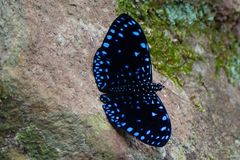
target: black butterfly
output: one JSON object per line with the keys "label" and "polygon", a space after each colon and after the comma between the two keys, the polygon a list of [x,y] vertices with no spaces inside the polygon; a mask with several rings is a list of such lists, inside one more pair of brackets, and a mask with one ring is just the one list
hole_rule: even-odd
{"label": "black butterfly", "polygon": [[127,14],[121,14],[112,24],[105,38],[101,47],[97,51],[94,58],[93,67],[93,71],[96,83],[100,91],[106,93],[99,98],[104,103],[103,108],[109,121],[113,126],[124,130],[146,144],[158,147],[164,146],[169,140],[171,133],[171,125],[169,117],[165,108],[159,97],[156,95],[156,91],[160,90],[164,87],[160,84],[152,83],[152,71],[148,44],[142,29],[136,21]]}

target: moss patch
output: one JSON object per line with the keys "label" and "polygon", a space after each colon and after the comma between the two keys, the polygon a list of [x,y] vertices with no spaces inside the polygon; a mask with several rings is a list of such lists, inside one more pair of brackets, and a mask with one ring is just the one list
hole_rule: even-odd
{"label": "moss patch", "polygon": [[107,143],[103,142],[101,138],[104,130],[108,128],[102,116],[98,115],[78,115],[73,113],[68,110],[65,110],[60,112],[52,112],[45,115],[41,116],[35,118],[34,123],[38,128],[41,132],[44,137],[50,146],[57,149],[59,157],[66,159],[71,159],[77,155],[79,159],[83,159],[86,157],[98,159],[115,159],[114,154],[111,149],[111,148],[107,146]]}
{"label": "moss patch", "polygon": [[0,153],[0,159],[3,160],[27,160],[28,158],[26,156],[19,152],[20,151],[14,148],[13,148],[4,153]]}
{"label": "moss patch", "polygon": [[0,112],[0,122],[1,120],[0,127],[0,148],[2,143],[3,145],[5,137],[12,137],[17,130],[22,126],[23,122],[23,117],[22,113],[19,109],[18,107],[20,103],[20,102],[13,100],[15,99],[9,96],[6,96],[3,94],[2,93],[0,99],[1,97],[0,103],[1,101]]}
{"label": "moss patch", "polygon": [[208,38],[210,43],[210,47],[212,51],[212,52],[215,56],[215,63],[216,73],[220,73],[219,72],[222,68],[226,74],[231,82],[234,83],[240,83],[240,42],[230,31],[222,32],[219,28],[218,30],[210,29],[205,31],[206,35]]}
{"label": "moss patch", "polygon": [[31,125],[21,131],[17,133],[16,138],[17,142],[22,145],[28,156],[32,159],[56,159],[57,157],[57,151],[49,145],[44,136],[35,126]]}
{"label": "moss patch", "polygon": [[199,110],[197,111],[204,112],[206,111],[201,104],[199,100],[197,100],[195,96],[191,96],[193,97],[190,97],[190,99],[192,103],[196,108],[197,109]]}
{"label": "moss patch", "polygon": [[[22,104],[22,103],[12,96],[8,95],[3,88],[2,82],[0,82],[0,157],[7,156],[7,155],[2,152],[4,152],[1,148],[6,146],[7,144],[11,143],[12,139],[14,139],[16,132],[23,126],[24,122],[24,115],[20,107]],[[0,159],[4,159],[2,158],[0,158]]]}
{"label": "moss patch", "polygon": [[28,158],[22,153],[21,154],[21,149],[17,146],[16,145],[15,140],[15,136],[17,132],[18,132],[20,128],[24,127],[26,118],[25,116],[26,116],[22,109],[23,103],[16,98],[16,97],[9,95],[9,94],[4,88],[2,84],[2,82],[0,82],[0,159],[3,160],[13,160],[11,159],[18,160],[23,160]]}
{"label": "moss patch", "polygon": [[[182,75],[190,73],[192,69],[193,62],[197,60],[201,60],[201,56],[194,53],[192,49],[184,42],[180,39],[178,39],[178,35],[173,32],[177,31],[175,27],[171,27],[171,25],[187,23],[192,23],[196,19],[191,19],[187,18],[189,14],[191,14],[192,9],[185,15],[183,15],[184,4],[179,9],[175,4],[170,5],[170,3],[163,4],[159,2],[153,1],[144,1],[136,2],[128,0],[120,0],[118,4],[118,12],[126,12],[135,18],[140,23],[144,30],[150,46],[151,48],[152,63],[159,72],[166,76],[170,78],[175,82],[181,85],[183,83],[180,78]],[[179,17],[173,16],[173,9],[176,16],[179,12],[183,13]],[[189,5],[185,7],[188,7],[193,8]]]}
{"label": "moss patch", "polygon": [[239,43],[229,30],[224,32],[218,29],[214,19],[217,11],[214,8],[208,1],[199,1],[199,3],[186,0],[185,1],[171,0],[162,1],[146,0],[135,1],[127,0],[119,0],[117,10],[119,14],[123,12],[129,14],[139,22],[143,28],[151,48],[152,63],[159,72],[181,85],[183,84],[181,77],[191,72],[193,63],[196,61],[203,59],[203,55],[200,55],[194,52],[192,42],[188,42],[189,37],[196,37],[201,36],[206,37],[207,43],[209,45],[205,45],[206,50],[210,49],[213,54],[216,55],[215,62],[216,74],[219,70],[223,69],[231,81],[231,82],[238,81],[238,83],[240,78],[239,65]]}
{"label": "moss patch", "polygon": [[[18,159],[28,159],[25,157],[27,156],[32,159],[56,159],[56,150],[49,146],[43,135],[41,133],[35,126],[29,126],[24,128],[29,122],[28,115],[24,110],[24,106],[23,102],[19,100],[15,97],[10,95],[8,91],[7,93],[1,82],[0,87],[0,122],[1,120],[0,127],[0,159],[13,159],[17,159],[15,156],[17,155]],[[22,146],[16,145],[16,142]]]}

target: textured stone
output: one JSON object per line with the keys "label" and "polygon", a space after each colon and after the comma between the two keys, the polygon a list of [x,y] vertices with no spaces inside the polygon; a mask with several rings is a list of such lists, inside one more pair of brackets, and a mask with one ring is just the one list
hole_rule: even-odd
{"label": "textured stone", "polygon": [[[154,81],[163,82],[166,87],[162,92],[158,93],[165,105],[172,121],[173,135],[169,143],[163,148],[152,148],[121,132],[114,130],[108,122],[101,107],[102,103],[98,99],[101,93],[97,90],[92,72],[92,61],[96,50],[100,45],[109,26],[116,16],[115,9],[116,2],[111,0],[89,1],[83,0],[59,1],[49,0],[45,1],[40,0],[0,1],[0,30],[1,86],[4,90],[5,94],[20,102],[16,107],[24,115],[22,125],[16,132],[21,135],[30,124],[35,126],[37,134],[47,146],[56,150],[58,159],[95,159],[99,160],[112,159],[136,160],[147,159],[209,159],[213,156],[217,159],[229,159],[230,155],[237,160],[239,156],[239,131],[240,125],[239,112],[240,101],[239,97],[240,89],[229,84],[224,74],[219,77],[215,77],[212,60],[208,53],[198,46],[194,49],[206,57],[208,65],[196,64],[194,69],[197,73],[193,73],[190,77],[185,78],[185,84],[183,88],[177,87],[169,80],[154,71]],[[22,159],[27,158],[29,151],[24,152],[24,143],[15,142],[15,132],[10,137],[6,138],[4,143],[0,145],[2,151],[6,151],[9,157],[17,156]],[[191,99],[196,99],[204,106],[205,112],[198,112]],[[203,74],[202,81],[198,81],[198,73]],[[52,157],[45,157],[46,160]]]}

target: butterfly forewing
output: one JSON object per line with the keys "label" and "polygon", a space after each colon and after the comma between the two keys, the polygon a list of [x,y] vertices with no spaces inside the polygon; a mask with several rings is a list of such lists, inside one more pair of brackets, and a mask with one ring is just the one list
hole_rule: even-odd
{"label": "butterfly forewing", "polygon": [[110,87],[111,87],[133,83],[152,82],[152,70],[150,61],[149,48],[143,31],[137,22],[129,16],[125,14],[122,14],[114,21],[110,27],[104,40],[101,47],[98,49],[94,58],[93,69],[94,74],[97,85],[100,91],[107,93]]}
{"label": "butterfly forewing", "polygon": [[114,96],[107,94],[101,96],[101,100],[105,103],[103,107],[109,121],[114,127],[121,128],[141,141],[147,144],[158,147],[164,146],[170,138],[171,130],[171,124],[167,113],[165,108],[163,104],[159,98],[154,92],[150,94],[130,95],[124,95]]}

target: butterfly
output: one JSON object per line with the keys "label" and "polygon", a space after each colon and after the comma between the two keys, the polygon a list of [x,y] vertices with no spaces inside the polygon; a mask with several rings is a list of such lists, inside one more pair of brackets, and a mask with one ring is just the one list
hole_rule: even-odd
{"label": "butterfly", "polygon": [[162,147],[169,141],[171,134],[171,123],[166,110],[162,102],[155,92],[159,91],[165,87],[160,84],[152,83],[152,69],[149,51],[149,47],[145,36],[140,26],[133,18],[126,14],[122,14],[118,17],[117,17],[111,25],[106,35],[100,48],[97,50],[93,60],[93,72],[98,89],[105,94],[101,95],[100,99],[104,104],[102,106],[109,121],[114,127],[125,131],[144,143],[156,147]]}

